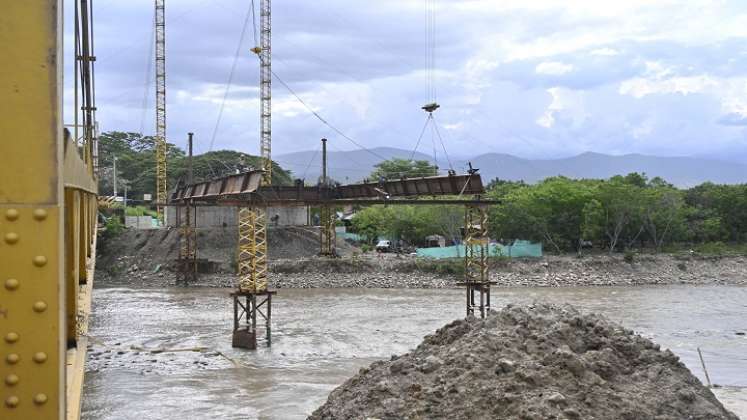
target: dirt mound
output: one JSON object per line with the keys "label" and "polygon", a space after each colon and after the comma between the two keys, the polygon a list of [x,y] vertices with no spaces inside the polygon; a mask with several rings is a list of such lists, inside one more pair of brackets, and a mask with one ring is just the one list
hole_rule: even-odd
{"label": "dirt mound", "polygon": [[739,419],[723,407],[711,392],[669,350],[661,351],[658,345],[597,315],[580,313],[572,307],[536,304],[528,306],[509,306],[492,314],[487,320],[471,319],[455,321],[429,336],[412,352],[388,361],[375,362],[332,392],[327,402],[311,415],[309,419],[422,419],[426,418],[485,419]]}

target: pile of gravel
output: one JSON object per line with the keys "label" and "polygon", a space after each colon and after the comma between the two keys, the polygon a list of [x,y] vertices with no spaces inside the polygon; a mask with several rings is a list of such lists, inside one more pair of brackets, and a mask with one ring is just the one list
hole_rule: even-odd
{"label": "pile of gravel", "polygon": [[455,321],[428,336],[414,351],[387,361],[375,362],[332,392],[327,402],[311,415],[309,419],[430,419],[435,418],[466,419],[737,419],[716,398],[669,350],[661,351],[658,345],[598,315],[580,313],[571,306],[535,304],[527,306],[509,306],[492,314],[487,320],[471,319]]}

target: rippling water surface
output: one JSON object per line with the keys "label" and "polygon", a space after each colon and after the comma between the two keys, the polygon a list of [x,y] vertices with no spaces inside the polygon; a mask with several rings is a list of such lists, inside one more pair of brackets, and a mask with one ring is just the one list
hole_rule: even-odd
{"label": "rippling water surface", "polygon": [[[273,346],[261,346],[254,352],[231,348],[232,303],[226,289],[140,289],[106,288],[94,290],[94,311],[90,333],[93,346],[89,353],[84,394],[83,419],[237,419],[256,418],[301,419],[325,401],[330,391],[370,362],[408,351],[419,343],[423,336],[463,314],[463,290],[403,290],[347,289],[280,290],[273,303]],[[747,387],[747,337],[736,334],[747,332],[747,288],[723,286],[714,287],[671,286],[663,287],[589,288],[530,288],[494,290],[494,306],[538,300],[573,304],[585,310],[599,312],[674,351],[699,378],[704,379],[695,348],[701,347],[712,382],[729,387]],[[747,404],[743,390],[728,388],[716,393],[736,407]]]}

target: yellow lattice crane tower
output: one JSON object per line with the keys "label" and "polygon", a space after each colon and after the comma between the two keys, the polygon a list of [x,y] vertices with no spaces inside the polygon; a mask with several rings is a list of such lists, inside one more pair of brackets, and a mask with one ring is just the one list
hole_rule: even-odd
{"label": "yellow lattice crane tower", "polygon": [[164,204],[167,200],[166,163],[167,144],[166,143],[166,79],[165,56],[165,0],[155,0],[155,70],[156,92],[156,185],[157,191],[156,196],[158,217],[160,221],[164,222]]}
{"label": "yellow lattice crane tower", "polygon": [[[239,230],[238,257],[239,290],[243,292],[262,293],[267,290],[267,208],[260,206],[253,207],[241,207],[238,212]],[[264,172],[261,184],[267,186],[272,184],[271,136],[271,83],[272,79],[271,62],[271,0],[260,0],[260,45],[255,47],[251,50],[258,56],[260,64],[260,147],[261,165]]]}

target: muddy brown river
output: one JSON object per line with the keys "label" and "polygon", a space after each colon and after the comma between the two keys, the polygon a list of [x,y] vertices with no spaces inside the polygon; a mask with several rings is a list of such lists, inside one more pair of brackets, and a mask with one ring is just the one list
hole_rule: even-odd
{"label": "muddy brown river", "polygon": [[[326,400],[329,391],[372,361],[408,351],[422,341],[422,337],[448,322],[464,315],[463,290],[320,289],[302,290],[281,289],[273,302],[273,346],[266,348],[261,340],[258,351],[231,349],[232,304],[227,289],[180,288],[158,289],[103,288],[94,290],[94,302],[83,404],[83,419],[302,419]],[[747,288],[726,286],[668,286],[664,287],[548,288],[497,289],[494,293],[494,307],[537,300],[572,304],[584,310],[601,313],[674,351],[701,380],[705,380],[696,349],[701,347],[711,381],[724,387],[714,391],[723,402],[743,418],[747,418],[747,324]]]}

